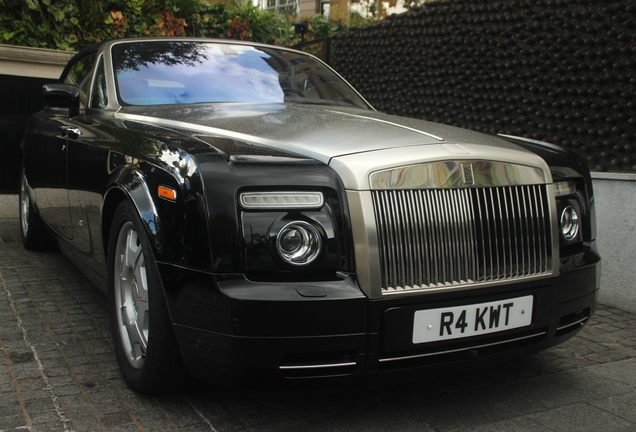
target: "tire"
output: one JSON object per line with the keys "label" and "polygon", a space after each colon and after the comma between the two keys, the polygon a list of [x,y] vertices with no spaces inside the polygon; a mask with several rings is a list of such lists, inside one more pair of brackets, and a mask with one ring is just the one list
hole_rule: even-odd
{"label": "tire", "polygon": [[28,180],[26,174],[25,166],[22,166],[21,171],[19,201],[19,213],[21,232],[21,236],[23,244],[28,250],[41,250],[50,248],[53,244],[51,236],[39,215],[35,211],[31,199]]}
{"label": "tire", "polygon": [[118,206],[111,226],[108,251],[108,294],[111,329],[117,360],[124,379],[131,388],[140,394],[160,394],[182,389],[188,377],[179,354],[179,349],[169,316],[158,271],[148,239],[136,210],[129,201],[124,201]]}

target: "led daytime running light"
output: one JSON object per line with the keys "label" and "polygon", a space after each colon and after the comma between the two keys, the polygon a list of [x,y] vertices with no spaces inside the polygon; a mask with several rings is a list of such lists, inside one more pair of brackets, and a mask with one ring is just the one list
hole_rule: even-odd
{"label": "led daytime running light", "polygon": [[296,209],[321,208],[324,203],[324,198],[322,192],[248,192],[240,194],[240,203],[243,208],[248,209]]}

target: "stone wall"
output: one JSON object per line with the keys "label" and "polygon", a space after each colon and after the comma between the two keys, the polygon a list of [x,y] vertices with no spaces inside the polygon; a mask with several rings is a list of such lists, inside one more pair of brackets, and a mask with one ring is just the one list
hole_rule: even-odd
{"label": "stone wall", "polygon": [[58,79],[65,65],[74,53],[72,52],[28,47],[24,47],[0,44],[0,75],[36,78]]}
{"label": "stone wall", "polygon": [[636,4],[633,0],[460,0],[426,4],[422,7],[360,28],[354,28],[333,38],[331,64],[380,111],[445,123],[492,134],[503,133],[528,137],[563,145],[582,153],[594,171],[636,171]]}
{"label": "stone wall", "polygon": [[601,288],[599,299],[603,303],[624,310],[636,313],[636,267],[634,261],[636,254],[636,222],[634,218],[636,211],[636,174],[602,173],[593,173],[593,181],[597,213],[597,243],[602,257]]}

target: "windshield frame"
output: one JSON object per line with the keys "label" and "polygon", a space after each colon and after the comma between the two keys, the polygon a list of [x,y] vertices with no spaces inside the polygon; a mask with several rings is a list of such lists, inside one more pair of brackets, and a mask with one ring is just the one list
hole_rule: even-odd
{"label": "windshield frame", "polygon": [[[120,106],[147,106],[171,104],[230,103],[290,103],[313,104],[374,110],[359,92],[327,64],[314,56],[300,51],[260,44],[244,43],[237,41],[224,41],[190,38],[177,39],[146,39],[119,41],[112,44],[109,50],[116,96]],[[135,67],[144,68],[144,72],[149,72],[152,68],[165,72],[172,66],[185,67],[200,79],[206,75],[214,74],[225,79],[226,74],[214,69],[208,72],[202,73],[195,71],[193,62],[200,62],[201,58],[197,48],[206,48],[205,53],[212,53],[222,59],[217,51],[234,56],[245,56],[247,52],[253,58],[245,60],[253,62],[259,55],[272,69],[264,71],[270,75],[268,84],[272,89],[284,92],[281,96],[248,100],[239,97],[220,99],[201,100],[198,92],[193,99],[185,91],[179,96],[164,96],[153,99],[133,101],[120,85],[123,79],[123,73],[143,76],[139,70],[134,71]],[[148,59],[140,59],[146,64],[135,64],[136,59],[131,56],[123,56],[127,49],[138,49],[137,58],[140,54],[151,54]],[[305,73],[305,94],[304,95],[290,79],[300,73]],[[176,81],[173,83],[153,83],[154,87],[164,85],[162,91],[167,91],[170,86],[174,86],[173,93],[180,84],[185,89],[186,85]],[[323,94],[310,88],[314,97],[307,97],[309,87],[315,83],[318,78]],[[235,67],[241,57],[226,59],[226,65],[232,60]],[[183,53],[182,59],[172,56],[179,48]],[[299,63],[302,67],[294,68],[293,62]],[[276,84],[271,80],[275,72]],[[204,60],[211,63],[204,53]],[[239,65],[244,71],[248,67]],[[290,78],[282,77],[286,72]],[[263,70],[263,64],[256,65]],[[328,97],[323,96],[330,91]],[[123,65],[124,61],[131,64]],[[252,68],[250,72],[258,71]]]}

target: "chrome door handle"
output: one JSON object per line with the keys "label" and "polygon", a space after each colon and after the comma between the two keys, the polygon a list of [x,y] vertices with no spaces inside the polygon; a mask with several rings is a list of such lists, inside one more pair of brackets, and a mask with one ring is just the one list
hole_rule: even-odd
{"label": "chrome door handle", "polygon": [[66,126],[61,126],[59,129],[62,136],[67,136],[72,138],[76,138],[80,136],[82,134],[81,130],[77,127],[69,125],[64,125]]}

